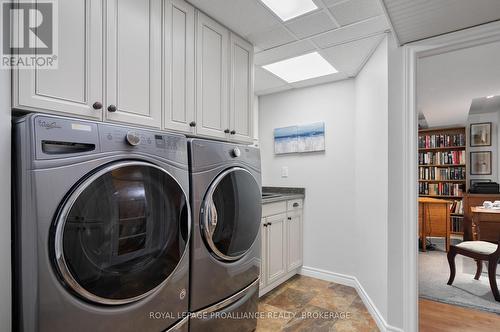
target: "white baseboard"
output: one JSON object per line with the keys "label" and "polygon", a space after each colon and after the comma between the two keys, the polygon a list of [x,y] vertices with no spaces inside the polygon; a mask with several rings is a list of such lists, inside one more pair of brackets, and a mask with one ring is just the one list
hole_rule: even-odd
{"label": "white baseboard", "polygon": [[379,329],[384,332],[404,332],[400,328],[389,325],[381,314],[356,277],[333,272],[315,268],[303,266],[300,273],[302,275],[337,283],[355,288],[358,294],[376,323]]}

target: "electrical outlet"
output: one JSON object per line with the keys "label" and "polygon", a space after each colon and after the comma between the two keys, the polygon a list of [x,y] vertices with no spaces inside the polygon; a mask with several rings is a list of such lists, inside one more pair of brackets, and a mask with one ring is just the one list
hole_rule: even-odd
{"label": "electrical outlet", "polygon": [[283,166],[281,169],[281,177],[283,178],[287,178],[288,176],[288,168],[287,166]]}

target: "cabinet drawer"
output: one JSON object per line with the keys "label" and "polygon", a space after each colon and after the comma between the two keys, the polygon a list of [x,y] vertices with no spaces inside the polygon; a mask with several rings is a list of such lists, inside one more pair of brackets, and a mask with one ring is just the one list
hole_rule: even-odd
{"label": "cabinet drawer", "polygon": [[287,203],[286,201],[282,201],[280,202],[268,203],[263,205],[262,208],[262,217],[271,216],[269,215],[274,215],[286,212],[287,207]]}
{"label": "cabinet drawer", "polygon": [[303,200],[301,199],[294,199],[296,200],[291,200],[287,201],[287,210],[291,210],[302,209],[303,207]]}

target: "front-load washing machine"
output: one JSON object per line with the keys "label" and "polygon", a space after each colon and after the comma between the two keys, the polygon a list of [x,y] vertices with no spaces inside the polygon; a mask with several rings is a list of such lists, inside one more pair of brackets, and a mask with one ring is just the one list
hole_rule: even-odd
{"label": "front-load washing machine", "polygon": [[190,139],[188,144],[190,161],[191,198],[193,220],[190,271],[190,310],[192,314],[190,321],[190,331],[237,331],[241,332],[254,331],[256,324],[260,263],[261,185],[260,154],[257,148],[242,145],[198,139]]}
{"label": "front-load washing machine", "polygon": [[46,115],[31,114],[14,122],[15,165],[14,170],[15,201],[14,234],[14,330],[47,332],[70,331],[74,332],[103,331],[188,331],[188,309],[190,213],[189,200],[187,141],[183,136],[122,126]]}

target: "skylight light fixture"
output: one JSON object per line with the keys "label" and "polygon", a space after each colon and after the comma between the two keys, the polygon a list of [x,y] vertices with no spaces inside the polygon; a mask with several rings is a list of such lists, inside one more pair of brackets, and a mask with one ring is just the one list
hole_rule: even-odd
{"label": "skylight light fixture", "polygon": [[490,95],[485,97],[488,99],[492,99],[490,98],[496,97],[494,95]]}
{"label": "skylight light fixture", "polygon": [[264,4],[284,21],[286,21],[304,14],[308,12],[312,11],[318,8],[312,0],[261,0]]}
{"label": "skylight light fixture", "polygon": [[303,55],[262,66],[265,69],[289,83],[300,81],[332,74],[339,72],[317,52],[314,52]]}

